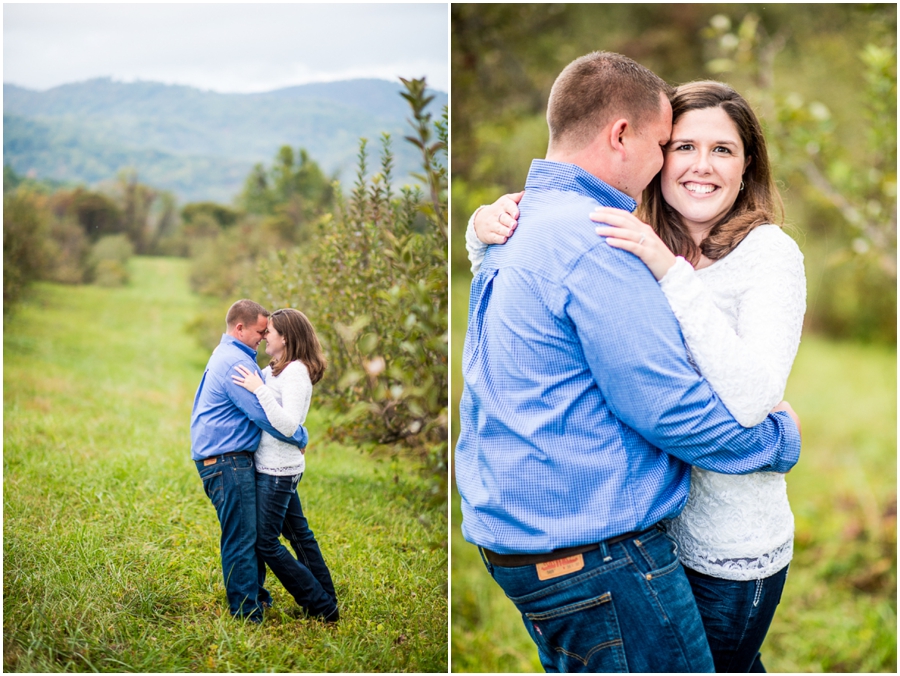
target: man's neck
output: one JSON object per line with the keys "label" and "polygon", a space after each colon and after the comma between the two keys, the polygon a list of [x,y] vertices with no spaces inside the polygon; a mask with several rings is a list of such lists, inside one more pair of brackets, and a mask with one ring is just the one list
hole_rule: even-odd
{"label": "man's neck", "polygon": [[232,338],[240,345],[247,350],[251,352],[256,353],[256,349],[251,347],[247,345],[235,334],[237,332],[227,331],[226,330],[225,334]]}
{"label": "man's neck", "polygon": [[545,159],[549,161],[571,164],[577,166],[612,187],[621,190],[616,183],[613,173],[607,163],[602,161],[598,154],[592,152],[590,146],[574,152],[556,149],[548,149]]}

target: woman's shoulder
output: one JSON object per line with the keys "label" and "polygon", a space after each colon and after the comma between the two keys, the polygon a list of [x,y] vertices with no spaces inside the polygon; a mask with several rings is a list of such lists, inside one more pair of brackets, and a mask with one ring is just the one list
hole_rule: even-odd
{"label": "woman's shoulder", "polygon": [[752,229],[736,249],[734,253],[740,251],[746,255],[753,254],[763,251],[772,254],[779,254],[786,257],[802,259],[802,254],[795,240],[784,231],[783,227],[775,224],[763,224]]}
{"label": "woman's shoulder", "polygon": [[305,363],[300,360],[296,360],[289,363],[282,372],[282,375],[286,375],[290,378],[308,381],[310,380],[308,369]]}

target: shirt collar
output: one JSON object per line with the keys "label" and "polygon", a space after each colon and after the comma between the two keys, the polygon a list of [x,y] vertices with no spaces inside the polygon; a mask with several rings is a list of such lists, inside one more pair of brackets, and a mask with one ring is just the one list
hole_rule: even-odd
{"label": "shirt collar", "polygon": [[603,205],[622,209],[632,212],[637,206],[637,202],[627,195],[609,185],[576,165],[539,159],[533,159],[526,183],[526,189],[546,189],[572,191],[595,199]]}
{"label": "shirt collar", "polygon": [[228,334],[223,334],[219,345],[228,344],[233,345],[239,348],[249,356],[255,359],[257,352],[248,346]]}

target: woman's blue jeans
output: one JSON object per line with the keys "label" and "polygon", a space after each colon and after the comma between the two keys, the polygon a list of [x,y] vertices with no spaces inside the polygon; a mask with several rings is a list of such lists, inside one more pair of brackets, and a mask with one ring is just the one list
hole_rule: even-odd
{"label": "woman's blue jeans", "polygon": [[[277,476],[256,473],[257,524],[257,535],[256,548],[259,559],[268,566],[299,605],[312,615],[331,621],[338,620],[336,594],[331,576],[318,544],[303,514],[297,491],[297,485],[302,475],[290,476]],[[298,558],[293,557],[279,539],[280,533],[287,537]]]}
{"label": "woman's blue jeans", "polygon": [[789,565],[773,575],[760,580],[736,581],[713,577],[685,568],[703,622],[717,673],[758,673],[765,672],[759,651],[780,601]]}
{"label": "woman's blue jeans", "polygon": [[541,580],[534,565],[508,567],[495,565],[485,560],[489,572],[521,612],[527,630],[538,648],[542,665],[547,672],[713,672],[713,664],[700,616],[683,569],[677,558],[676,545],[665,532],[655,527],[617,543],[601,543],[598,549],[582,553],[584,568],[560,577]]}

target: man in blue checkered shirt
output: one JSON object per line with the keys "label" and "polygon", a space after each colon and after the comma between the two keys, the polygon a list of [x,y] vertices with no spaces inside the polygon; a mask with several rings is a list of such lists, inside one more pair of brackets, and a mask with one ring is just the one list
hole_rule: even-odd
{"label": "man in blue checkered shirt", "polygon": [[670,87],[653,73],[621,55],[597,52],[572,62],[558,77],[547,104],[550,141],[546,160],[534,160],[519,207],[518,230],[504,247],[491,247],[472,284],[463,362],[464,390],[460,407],[460,435],[455,454],[455,477],[462,499],[464,536],[479,546],[490,574],[518,607],[547,671],[713,672],[713,664],[691,588],[661,521],[678,514],[687,500],[691,465],[728,474],[790,470],[799,457],[800,433],[790,413],[774,413],[756,428],[742,428],[687,359],[680,328],[653,276],[640,259],[606,244],[587,215],[598,205],[633,210],[643,189],[660,169],[671,130]]}

